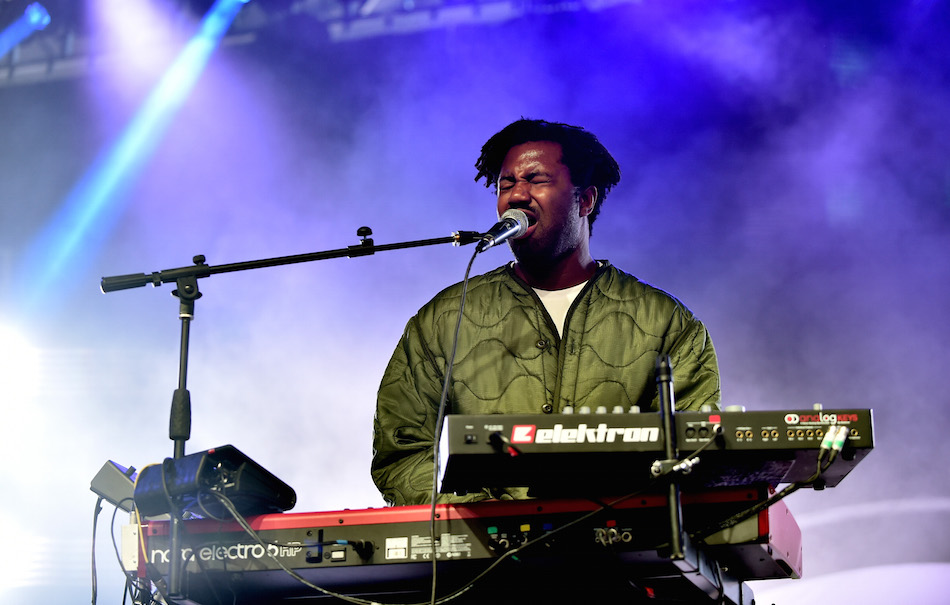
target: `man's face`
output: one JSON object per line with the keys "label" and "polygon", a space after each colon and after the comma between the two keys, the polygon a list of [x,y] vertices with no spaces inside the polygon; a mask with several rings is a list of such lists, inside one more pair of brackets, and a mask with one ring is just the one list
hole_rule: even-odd
{"label": "man's face", "polygon": [[587,215],[590,210],[571,181],[569,170],[561,161],[562,151],[560,144],[548,141],[518,144],[509,150],[502,164],[497,185],[497,205],[499,217],[511,207],[524,211],[529,219],[529,227],[525,235],[515,240],[508,240],[516,257],[520,259],[530,257],[534,260],[557,260],[575,250],[588,235]]}

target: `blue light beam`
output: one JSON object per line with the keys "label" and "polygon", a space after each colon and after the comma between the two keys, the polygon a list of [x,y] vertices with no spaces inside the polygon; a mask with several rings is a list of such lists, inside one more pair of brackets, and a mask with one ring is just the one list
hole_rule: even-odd
{"label": "blue light beam", "polygon": [[246,1],[242,0],[216,0],[203,19],[198,30],[163,76],[132,120],[112,147],[101,154],[73,189],[57,212],[31,244],[24,258],[18,282],[30,293],[24,300],[28,308],[33,308],[48,296],[51,287],[88,263],[109,234],[121,211],[120,198],[153,152],[171,121],[191,91],[221,39]]}
{"label": "blue light beam", "polygon": [[27,6],[22,16],[15,21],[0,33],[0,58],[36,31],[44,29],[51,21],[50,15],[40,3],[33,3]]}

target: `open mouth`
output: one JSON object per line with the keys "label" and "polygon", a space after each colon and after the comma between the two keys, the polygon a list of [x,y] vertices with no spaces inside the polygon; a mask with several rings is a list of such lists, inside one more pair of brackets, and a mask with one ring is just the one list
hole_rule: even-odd
{"label": "open mouth", "polygon": [[526,213],[524,214],[527,218],[527,228],[524,233],[523,233],[515,239],[522,239],[528,237],[537,222],[537,218]]}
{"label": "open mouth", "polygon": [[525,232],[525,233],[518,237],[519,240],[527,237],[532,231],[533,227],[537,224],[537,220],[534,216],[526,214],[528,221],[528,227]]}

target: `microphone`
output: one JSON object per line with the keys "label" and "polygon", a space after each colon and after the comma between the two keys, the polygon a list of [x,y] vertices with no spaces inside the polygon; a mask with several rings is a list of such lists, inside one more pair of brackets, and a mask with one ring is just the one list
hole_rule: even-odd
{"label": "microphone", "polygon": [[529,224],[527,216],[523,211],[515,209],[509,209],[502,215],[501,220],[497,223],[486,233],[481,236],[481,240],[476,247],[476,252],[480,253],[511,238],[517,238],[523,236],[527,231]]}

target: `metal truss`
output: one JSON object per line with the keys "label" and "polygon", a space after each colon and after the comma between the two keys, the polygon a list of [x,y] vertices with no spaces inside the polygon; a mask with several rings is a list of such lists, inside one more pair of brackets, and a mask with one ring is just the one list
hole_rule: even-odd
{"label": "metal truss", "polygon": [[[596,11],[620,4],[638,3],[643,0],[251,0],[236,18],[223,44],[246,44],[255,42],[264,34],[281,37],[285,31],[299,31],[301,22],[313,35],[309,37],[331,44],[374,37],[408,34],[429,30],[467,25],[494,24],[533,14],[580,11]],[[35,33],[0,59],[0,87],[20,85],[80,76],[111,60],[109,50],[102,47],[86,24],[86,5],[97,0],[40,0],[53,17],[48,29]],[[179,11],[181,28],[191,26],[211,4],[211,0],[175,0],[167,3],[174,10]],[[0,30],[16,19],[30,0],[0,0]],[[145,37],[143,43],[162,44],[162,40]]]}

